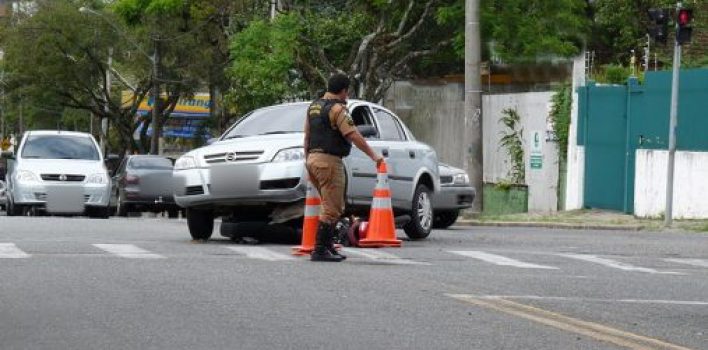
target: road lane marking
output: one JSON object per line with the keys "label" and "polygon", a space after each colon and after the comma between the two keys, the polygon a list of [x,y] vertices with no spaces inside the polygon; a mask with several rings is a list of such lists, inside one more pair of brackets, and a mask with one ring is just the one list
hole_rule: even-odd
{"label": "road lane marking", "polygon": [[32,255],[26,253],[20,249],[16,247],[16,245],[12,243],[0,243],[0,258],[10,258],[14,259],[19,258],[28,258]]}
{"label": "road lane marking", "polygon": [[591,302],[614,303],[643,304],[660,304],[667,305],[690,306],[708,306],[708,301],[693,301],[671,300],[633,299],[611,299],[591,298],[571,297],[549,296],[523,295],[474,295],[473,297],[485,299],[510,299],[533,300],[545,300]]}
{"label": "road lane marking", "polygon": [[447,296],[466,303],[494,310],[569,332],[587,336],[597,340],[632,349],[639,350],[667,349],[672,350],[691,350],[685,347],[660,340],[628,332],[601,324],[573,318],[557,313],[500,298],[481,298],[464,294],[445,294]]}
{"label": "road lane marking", "polygon": [[131,244],[92,244],[96,247],[107,252],[124,258],[147,259],[158,259],[165,258],[163,255],[155,254]]}
{"label": "road lane marking", "polygon": [[402,258],[393,254],[384,251],[376,250],[370,250],[355,248],[341,248],[344,252],[364,257],[368,259],[374,260],[379,262],[383,262],[391,264],[404,265],[422,265],[429,266],[433,264],[425,262],[421,262]]}
{"label": "road lane marking", "polygon": [[640,267],[625,263],[610,259],[598,257],[598,256],[586,254],[575,254],[566,253],[557,255],[562,256],[568,258],[590,262],[602,265],[608,267],[617,269],[625,271],[640,272],[655,274],[686,275],[682,273],[669,271],[660,271],[650,268]]}
{"label": "road lane marking", "polygon": [[448,251],[451,253],[480,260],[497,265],[504,266],[508,266],[520,268],[531,269],[551,269],[556,270],[559,268],[550,266],[528,263],[506,257],[500,255],[492,254],[480,251]]}
{"label": "road lane marking", "polygon": [[708,268],[708,260],[700,259],[677,258],[676,258],[672,258],[668,259],[664,259],[665,261],[675,263],[690,265],[695,266]]}
{"label": "road lane marking", "polygon": [[246,246],[240,247],[225,247],[240,254],[245,255],[249,258],[261,260],[272,261],[290,261],[295,259],[291,256],[275,252],[269,249],[261,247],[254,247]]}

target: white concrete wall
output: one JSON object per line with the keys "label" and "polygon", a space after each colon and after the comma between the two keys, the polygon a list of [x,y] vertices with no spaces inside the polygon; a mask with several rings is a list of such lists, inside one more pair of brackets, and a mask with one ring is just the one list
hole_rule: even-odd
{"label": "white concrete wall", "polygon": [[[521,117],[524,130],[526,154],[526,175],[529,188],[529,210],[537,212],[549,212],[557,209],[558,162],[556,144],[542,137],[543,165],[542,170],[533,170],[529,169],[530,139],[534,130],[544,133],[549,127],[547,123],[552,92],[536,92],[530,93],[487,95],[483,96],[483,114],[484,182],[497,182],[508,177],[508,157],[505,150],[499,147],[500,132],[504,126],[498,122],[504,108],[515,108]],[[418,139],[429,144],[436,150],[441,161],[462,168],[466,151],[460,142],[467,131],[459,127],[464,119],[464,85],[460,83],[432,83],[420,84],[404,81],[395,83],[388,91],[384,104],[402,118]]]}
{"label": "white concrete wall", "polygon": [[[708,152],[691,152],[677,151],[675,158],[674,193],[673,200],[673,217],[679,219],[708,219]],[[668,150],[636,150],[635,190],[634,197],[635,215],[639,217],[660,217],[665,211]]]}
{"label": "white concrete wall", "polygon": [[[549,212],[557,210],[557,194],[559,165],[558,160],[557,143],[546,139],[547,131],[551,128],[548,123],[548,118],[551,107],[552,92],[532,92],[528,93],[489,95],[483,95],[484,181],[495,183],[509,178],[510,161],[506,150],[500,146],[499,142],[506,127],[499,122],[503,115],[502,111],[508,108],[515,109],[521,118],[521,126],[523,130],[523,140],[525,157],[526,183],[529,187],[529,199],[528,206],[530,212]],[[542,169],[530,169],[530,158],[534,131],[539,132],[541,136],[541,147],[543,155]]]}
{"label": "white concrete wall", "polygon": [[568,141],[566,189],[564,210],[582,209],[583,205],[584,175],[585,153],[584,146],[577,146],[577,140],[578,116],[579,112],[577,88],[585,85],[585,57],[584,53],[574,60],[573,69],[573,77],[572,86],[573,90],[572,97],[573,95],[571,118]]}

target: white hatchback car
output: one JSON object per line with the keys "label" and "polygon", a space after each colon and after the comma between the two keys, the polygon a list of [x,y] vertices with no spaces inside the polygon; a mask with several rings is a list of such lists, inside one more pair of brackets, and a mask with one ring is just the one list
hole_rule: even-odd
{"label": "white hatchback car", "polygon": [[62,131],[29,131],[24,134],[16,155],[2,154],[9,159],[7,179],[7,216],[22,215],[39,211],[61,214],[87,215],[98,218],[108,218],[109,214],[110,180],[100,148],[92,135],[86,133]]}

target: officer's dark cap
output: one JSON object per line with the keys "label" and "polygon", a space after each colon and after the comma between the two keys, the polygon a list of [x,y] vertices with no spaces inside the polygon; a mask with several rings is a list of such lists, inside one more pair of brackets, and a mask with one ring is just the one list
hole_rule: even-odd
{"label": "officer's dark cap", "polygon": [[350,80],[348,76],[340,73],[338,73],[331,76],[328,81],[327,87],[327,91],[331,93],[338,94],[343,90],[349,88],[350,84]]}

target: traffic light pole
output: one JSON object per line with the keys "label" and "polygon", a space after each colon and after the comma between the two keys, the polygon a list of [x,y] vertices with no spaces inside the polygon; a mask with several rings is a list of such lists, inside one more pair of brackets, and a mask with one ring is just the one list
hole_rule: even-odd
{"label": "traffic light pole", "polygon": [[[665,226],[669,228],[672,224],[673,206],[674,167],[676,147],[676,131],[678,115],[679,77],[681,62],[681,51],[682,47],[677,38],[675,41],[672,82],[671,105],[670,115],[669,134],[668,157],[666,193],[665,216]],[[677,33],[680,27],[677,22],[676,27]],[[677,5],[677,9],[681,8],[680,1]]]}

